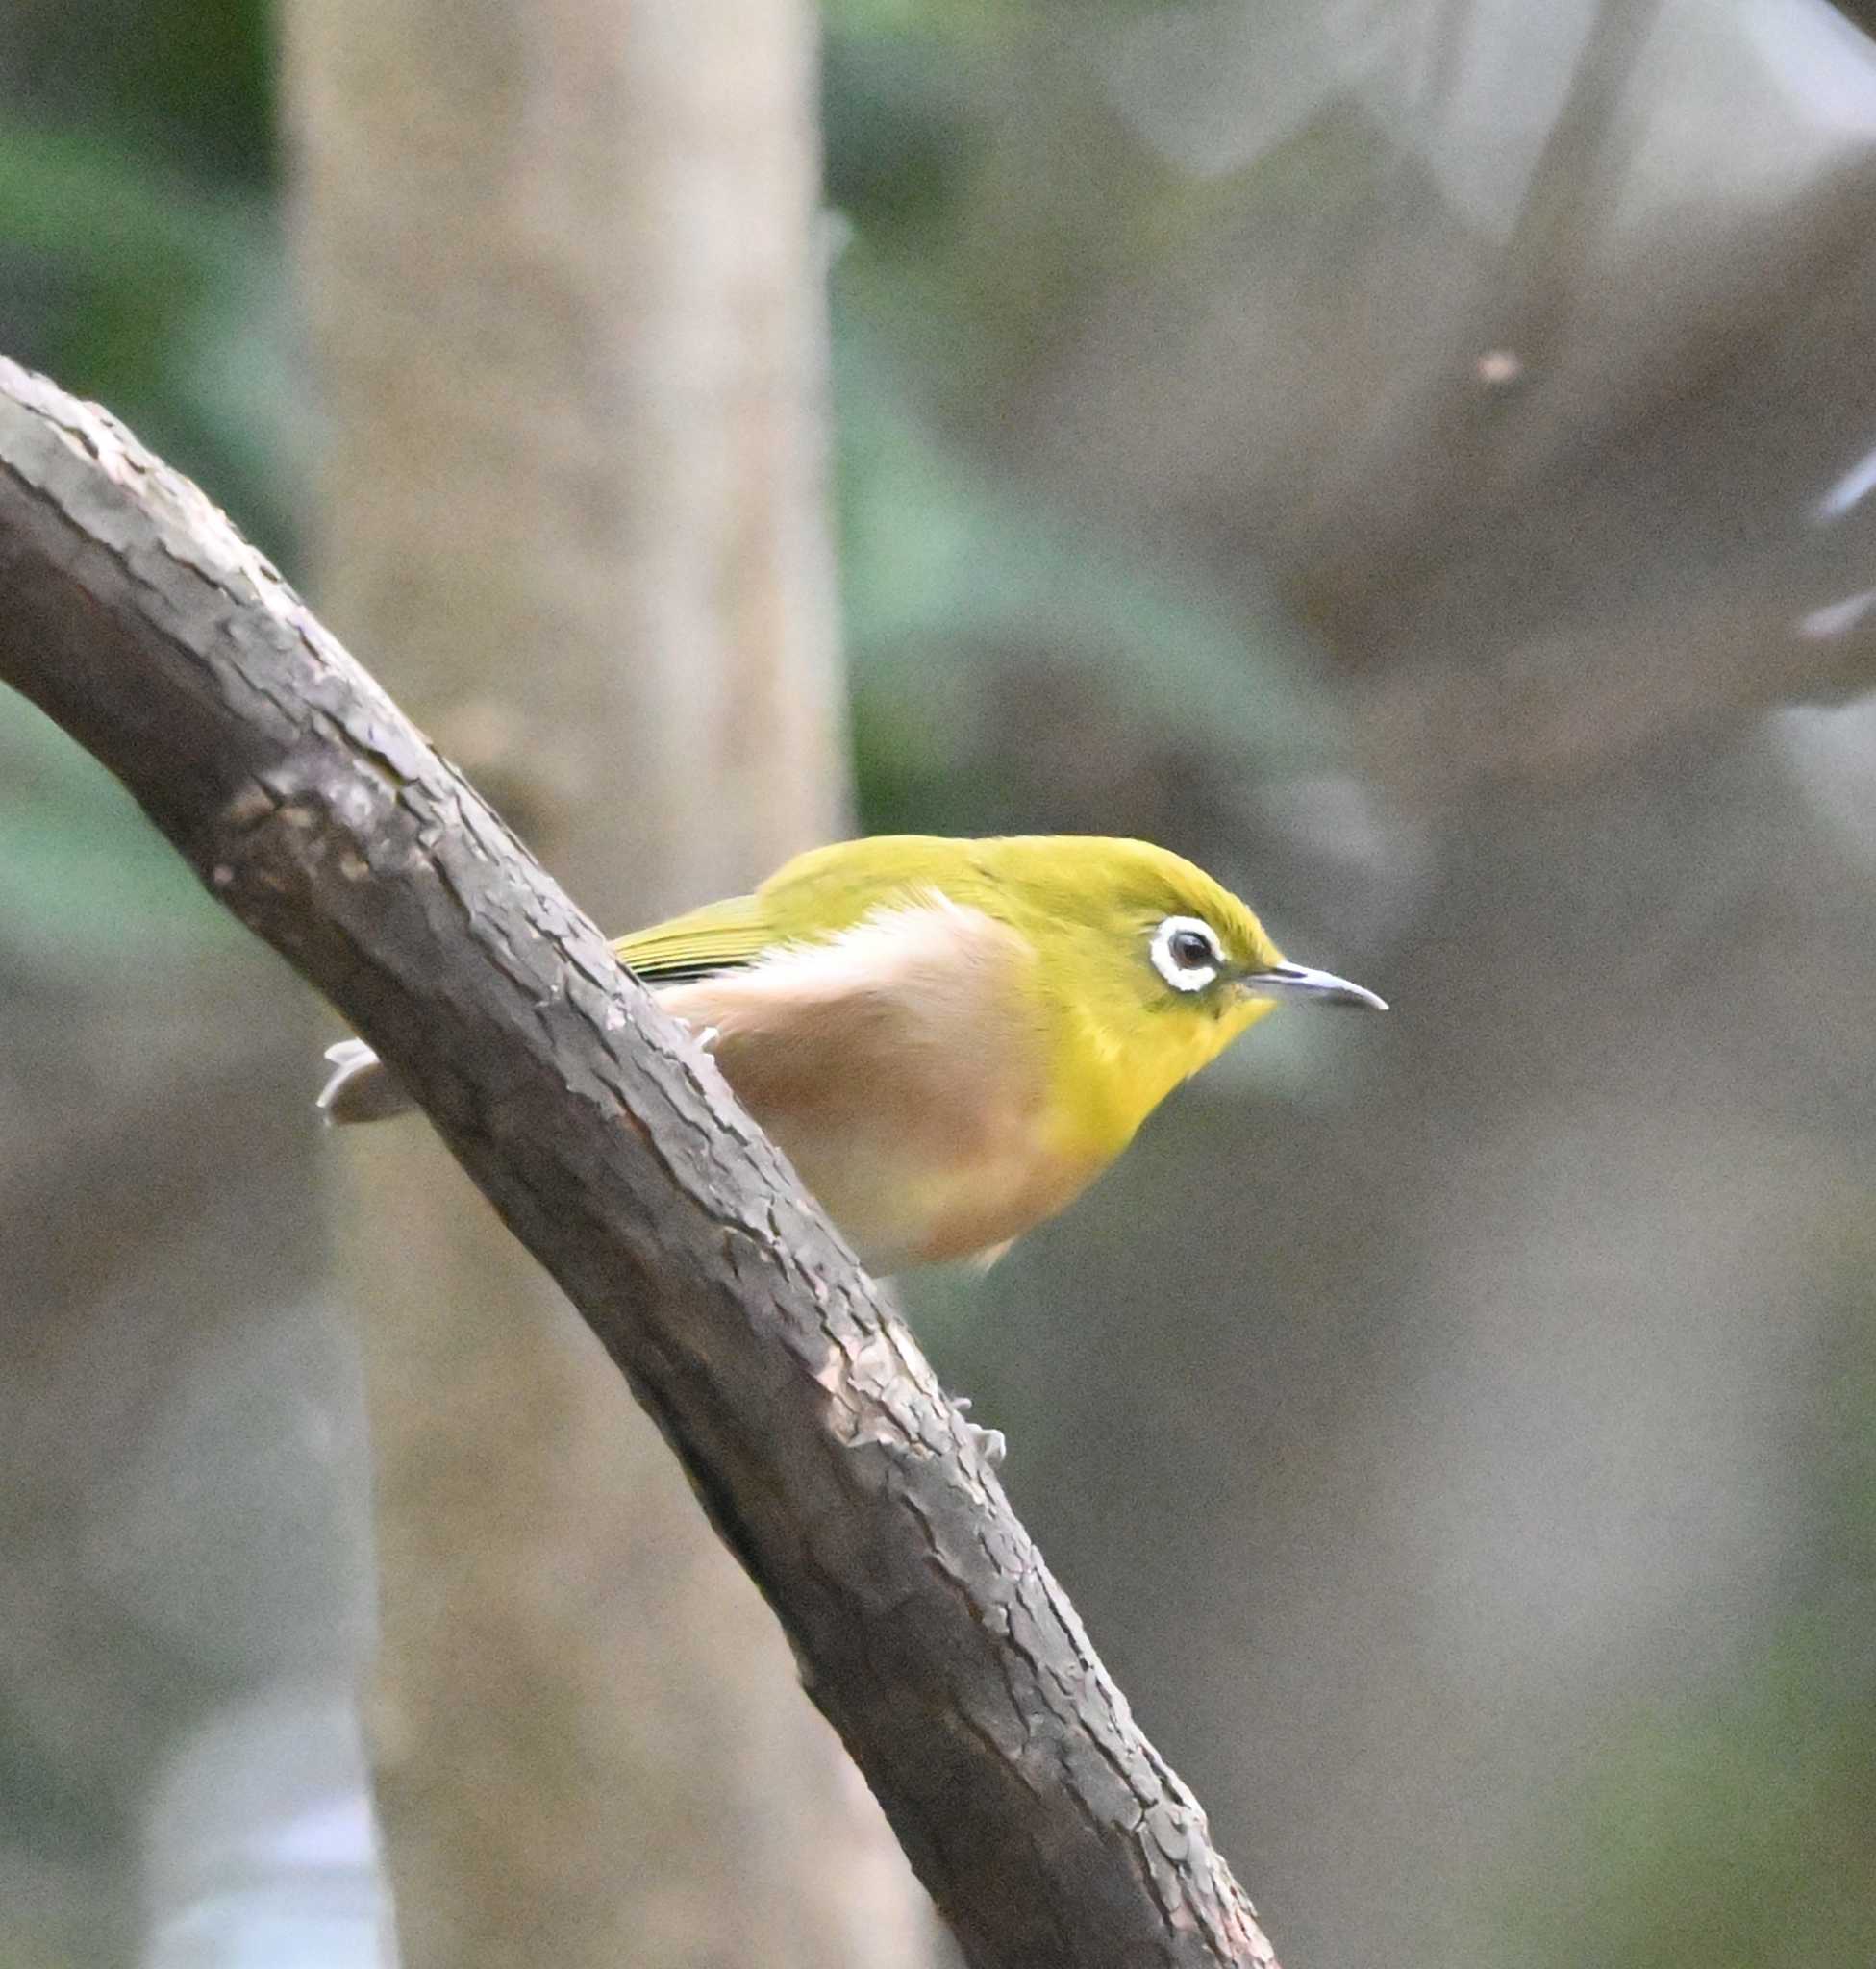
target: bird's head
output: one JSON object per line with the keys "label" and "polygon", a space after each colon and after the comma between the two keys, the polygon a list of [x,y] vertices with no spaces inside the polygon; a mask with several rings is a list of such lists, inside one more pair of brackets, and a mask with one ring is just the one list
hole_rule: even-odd
{"label": "bird's head", "polygon": [[995,844],[1000,884],[1012,899],[1011,914],[1037,951],[1042,990],[1070,1014],[1071,1049],[1065,1071],[1108,1084],[1137,1123],[1179,1082],[1208,1062],[1245,1029],[1286,1000],[1386,1009],[1384,1001],[1359,984],[1286,960],[1250,908],[1190,861],[1147,842],[1095,837],[1012,837]]}

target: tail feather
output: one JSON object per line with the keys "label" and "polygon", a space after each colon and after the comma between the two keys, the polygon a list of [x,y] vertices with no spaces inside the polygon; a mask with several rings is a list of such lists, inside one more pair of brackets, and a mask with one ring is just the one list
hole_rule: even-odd
{"label": "tail feather", "polygon": [[413,1104],[399,1083],[364,1041],[352,1037],[327,1048],[324,1057],[335,1068],[315,1103],[329,1124],[364,1123],[388,1118],[412,1110]]}

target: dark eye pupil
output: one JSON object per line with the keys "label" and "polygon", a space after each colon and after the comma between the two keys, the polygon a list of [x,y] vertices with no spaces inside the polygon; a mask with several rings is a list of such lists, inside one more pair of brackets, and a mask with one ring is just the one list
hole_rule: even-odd
{"label": "dark eye pupil", "polygon": [[1211,942],[1200,933],[1188,930],[1176,933],[1171,941],[1172,954],[1175,961],[1182,969],[1195,969],[1209,966],[1215,961]]}

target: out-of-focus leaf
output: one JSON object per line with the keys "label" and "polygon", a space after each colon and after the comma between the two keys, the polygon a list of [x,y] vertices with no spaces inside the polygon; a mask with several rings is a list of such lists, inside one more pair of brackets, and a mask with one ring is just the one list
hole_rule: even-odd
{"label": "out-of-focus leaf", "polygon": [[845,605],[858,686],[890,711],[876,714],[873,730],[917,731],[936,769],[962,767],[1012,654],[1059,658],[1079,669],[1141,727],[1143,741],[1197,753],[1238,780],[1319,767],[1335,756],[1335,726],[1312,681],[1313,656],[1304,637],[1275,609],[1253,617],[1194,564],[1046,505],[998,469],[943,445],[913,406],[904,384],[851,315],[842,315],[837,352]]}
{"label": "out-of-focus leaf", "polygon": [[127,965],[147,965],[186,955],[210,940],[234,945],[240,935],[232,919],[201,893],[182,863],[117,784],[37,710],[12,693],[0,695],[0,950],[13,964],[55,978],[120,957]]}
{"label": "out-of-focus leaf", "polygon": [[864,215],[869,225],[918,225],[945,204],[969,158],[969,100],[976,74],[970,50],[936,39],[852,32],[828,34],[823,44],[823,141],[827,198],[839,210]]}
{"label": "out-of-focus leaf", "polygon": [[97,129],[167,168],[198,179],[261,186],[272,176],[274,153],[272,75],[276,46],[271,0],[11,0],[0,51],[7,66],[0,91],[65,126]]}
{"label": "out-of-focus leaf", "polygon": [[[290,543],[283,461],[297,441],[303,394],[287,366],[286,290],[272,223],[248,193],[206,190],[99,135],[0,119],[0,333],[11,352],[55,372],[66,386],[105,401],[169,461],[189,473],[272,553]],[[0,946],[24,968],[63,976],[118,953],[145,964],[230,934],[225,917],[208,903],[124,794],[21,699],[0,697]]]}
{"label": "out-of-focus leaf", "polygon": [[295,445],[304,421],[304,389],[287,361],[286,287],[276,229],[264,206],[248,193],[203,190],[96,137],[0,119],[0,329],[11,354],[56,373],[65,386],[110,403],[161,455],[198,480],[267,551],[290,563],[290,511],[282,491],[281,457]]}
{"label": "out-of-focus leaf", "polygon": [[941,37],[960,40],[986,37],[1021,19],[1028,11],[1022,0],[823,0],[822,14],[830,31],[885,37],[911,37],[937,41]]}

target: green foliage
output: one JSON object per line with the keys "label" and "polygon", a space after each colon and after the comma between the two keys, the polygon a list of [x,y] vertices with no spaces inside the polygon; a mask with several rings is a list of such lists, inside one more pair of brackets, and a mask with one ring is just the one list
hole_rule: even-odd
{"label": "green foliage", "polygon": [[953,207],[970,155],[977,58],[967,49],[939,47],[928,39],[882,35],[833,35],[826,42],[823,84],[823,132],[827,199],[839,211],[864,214],[871,230],[901,230],[914,236]]}
{"label": "green foliage", "polygon": [[11,69],[5,85],[16,103],[32,102],[46,120],[82,131],[97,143],[138,155],[148,166],[208,182],[259,188],[272,179],[275,163],[272,80],[274,35],[271,5],[256,0],[13,0],[7,32]]}
{"label": "green foliage", "polygon": [[[290,561],[289,463],[306,412],[287,354],[285,283],[270,193],[272,106],[266,9],[226,0],[140,0],[138,5],[24,5],[7,26],[10,69],[0,103],[0,333],[8,353],[107,404],[163,456],[199,480],[276,557]],[[157,963],[235,934],[128,800],[96,765],[21,700],[0,693],[0,950],[13,967],[57,977],[107,960]]]}
{"label": "green foliage", "polygon": [[833,38],[872,37],[923,42],[937,55],[946,47],[978,42],[1022,18],[1028,11],[1024,0],[823,0],[822,14],[829,34]]}
{"label": "green foliage", "polygon": [[284,271],[271,212],[257,197],[224,187],[199,187],[96,136],[0,120],[0,253],[13,271],[9,351],[79,392],[107,402],[159,452],[209,486],[268,551],[278,554],[290,545],[288,515],[277,491],[305,413],[287,358]]}
{"label": "green foliage", "polygon": [[868,827],[1137,829],[1214,860],[1218,836],[1241,830],[1245,790],[1273,773],[1318,769],[1337,757],[1338,732],[1308,641],[1239,561],[1224,579],[1153,514],[1126,528],[1003,447],[999,396],[1088,289],[1166,250],[1205,194],[1051,96],[1033,117],[1012,115],[1009,78],[1015,51],[1032,66],[1047,7],[831,6],[825,92],[828,191],[847,231],[833,281],[839,539],[862,813]]}
{"label": "green foliage", "polygon": [[866,808],[874,824],[983,825],[967,809],[988,793],[982,771],[1013,657],[1034,665],[1067,665],[1113,704],[1144,752],[1194,746],[1227,775],[1251,781],[1271,768],[1321,763],[1329,723],[1307,686],[1307,653],[1281,618],[1249,621],[1198,567],[1183,566],[1038,498],[1013,476],[944,442],[912,406],[912,392],[862,321],[843,314],[837,354],[842,564]]}
{"label": "green foliage", "polygon": [[119,960],[144,967],[192,951],[206,939],[232,946],[241,935],[231,918],[199,890],[185,867],[115,782],[48,720],[12,692],[0,695],[0,947],[10,964],[48,978]]}

